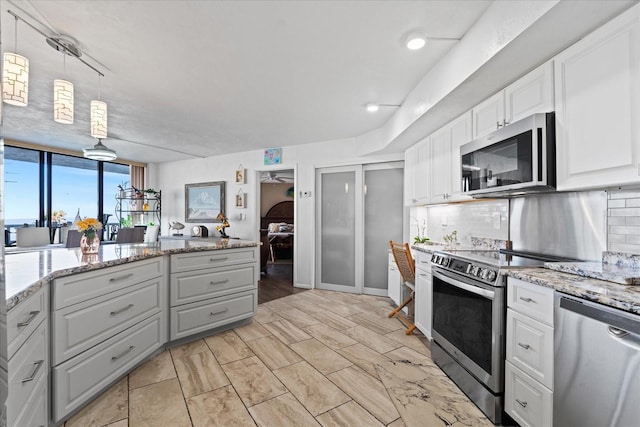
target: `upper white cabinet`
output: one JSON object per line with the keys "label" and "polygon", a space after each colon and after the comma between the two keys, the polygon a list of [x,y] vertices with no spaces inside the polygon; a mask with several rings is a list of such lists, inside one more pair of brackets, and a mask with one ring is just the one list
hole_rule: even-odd
{"label": "upper white cabinet", "polygon": [[529,73],[517,81],[472,109],[473,119],[473,139],[481,137],[497,129],[526,117],[534,113],[554,111],[553,63],[549,61]]}
{"label": "upper white cabinet", "polygon": [[405,205],[410,206],[412,205],[425,204],[429,202],[430,187],[430,166],[429,166],[431,146],[429,136],[405,151],[405,166],[404,173],[405,180],[404,185],[405,201]]}
{"label": "upper white cabinet", "polygon": [[430,203],[443,203],[453,201],[458,201],[470,198],[471,197],[461,194],[461,179],[460,146],[471,141],[471,128],[472,121],[470,112],[467,112],[431,135],[431,157],[430,161],[431,181]]}
{"label": "upper white cabinet", "polygon": [[555,58],[557,149],[557,190],[571,190],[636,183],[640,183],[640,103],[640,7],[636,6],[611,21],[560,54]]}

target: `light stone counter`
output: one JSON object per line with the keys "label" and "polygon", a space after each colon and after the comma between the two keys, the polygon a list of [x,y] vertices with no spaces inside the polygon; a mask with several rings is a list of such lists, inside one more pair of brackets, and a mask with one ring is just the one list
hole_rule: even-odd
{"label": "light stone counter", "polygon": [[512,269],[506,268],[502,270],[509,276],[528,282],[553,289],[557,291],[640,315],[640,286],[627,286],[597,279],[557,271],[544,268],[526,268]]}
{"label": "light stone counter", "polygon": [[259,246],[259,242],[233,239],[204,239],[202,240],[165,240],[155,243],[125,244],[106,244],[102,245],[98,254],[88,255],[83,255],[78,248],[62,248],[40,249],[32,251],[6,253],[5,258],[7,312],[11,310],[22,301],[56,278],[145,259],[169,254],[228,249]]}

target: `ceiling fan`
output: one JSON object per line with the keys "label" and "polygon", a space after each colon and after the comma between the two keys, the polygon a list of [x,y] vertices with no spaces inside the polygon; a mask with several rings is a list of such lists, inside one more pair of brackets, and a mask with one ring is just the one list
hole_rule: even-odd
{"label": "ceiling fan", "polygon": [[293,176],[289,176],[282,174],[280,174],[276,171],[271,171],[269,172],[263,172],[261,179],[261,183],[292,183],[294,180]]}

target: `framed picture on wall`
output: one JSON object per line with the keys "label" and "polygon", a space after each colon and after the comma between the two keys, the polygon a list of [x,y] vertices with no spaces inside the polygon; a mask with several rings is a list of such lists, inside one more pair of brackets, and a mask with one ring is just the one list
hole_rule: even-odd
{"label": "framed picture on wall", "polygon": [[282,148],[270,148],[264,150],[264,165],[273,165],[282,163]]}
{"label": "framed picture on wall", "polygon": [[246,207],[246,193],[240,191],[236,194],[235,203],[235,207],[241,209],[245,209]]}
{"label": "framed picture on wall", "polygon": [[245,184],[246,182],[246,170],[240,164],[240,167],[236,170],[235,175],[235,183],[238,184]]}
{"label": "framed picture on wall", "polygon": [[225,212],[225,181],[214,182],[190,184],[185,184],[185,222],[197,223],[200,222],[221,222],[216,218],[220,212]]}

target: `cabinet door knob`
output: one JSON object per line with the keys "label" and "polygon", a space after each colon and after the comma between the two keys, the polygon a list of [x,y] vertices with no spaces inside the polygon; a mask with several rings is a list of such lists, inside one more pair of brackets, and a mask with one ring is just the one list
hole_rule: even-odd
{"label": "cabinet door knob", "polygon": [[127,279],[133,276],[134,274],[132,273],[130,273],[128,274],[113,278],[110,278],[109,281],[113,283],[114,282]]}
{"label": "cabinet door knob", "polygon": [[525,344],[518,342],[518,345],[526,350],[530,349],[531,347],[530,345],[526,344]]}
{"label": "cabinet door knob", "polygon": [[507,120],[505,118],[503,122],[504,126],[505,126],[509,124],[510,122]]}
{"label": "cabinet door knob", "polygon": [[496,123],[496,129],[500,129],[502,126],[502,125],[498,120]]}
{"label": "cabinet door knob", "polygon": [[111,361],[112,359],[114,361],[119,359],[129,353],[135,349],[135,346],[131,345],[133,346],[131,346],[122,352],[117,355],[111,357]]}
{"label": "cabinet door knob", "polygon": [[530,298],[524,297],[519,297],[519,299],[525,302],[529,303],[533,302],[534,304],[536,301]]}
{"label": "cabinet door knob", "polygon": [[130,308],[134,307],[134,304],[128,304],[128,305],[117,310],[111,311],[109,315],[114,316],[123,312],[130,309]]}
{"label": "cabinet door knob", "polygon": [[29,382],[34,380],[38,372],[44,363],[44,360],[39,360],[33,363],[34,367],[33,371],[32,371],[31,375],[26,378],[22,379],[21,383]]}
{"label": "cabinet door knob", "polygon": [[516,398],[517,399],[515,399],[518,404],[519,404],[524,408],[526,408],[528,403],[526,401],[522,401]]}
{"label": "cabinet door knob", "polygon": [[25,327],[29,325],[37,316],[40,312],[41,311],[31,311],[29,314],[28,318],[24,321],[17,324],[17,327]]}

